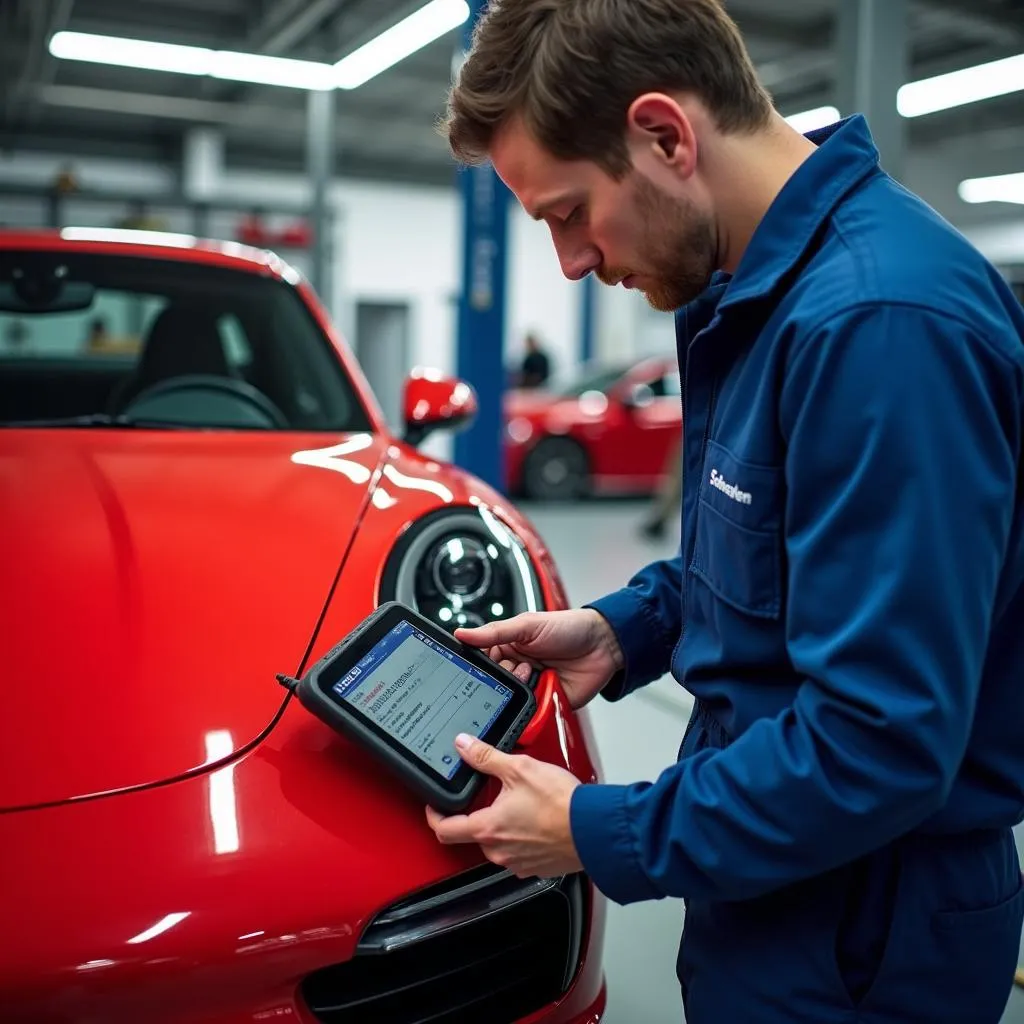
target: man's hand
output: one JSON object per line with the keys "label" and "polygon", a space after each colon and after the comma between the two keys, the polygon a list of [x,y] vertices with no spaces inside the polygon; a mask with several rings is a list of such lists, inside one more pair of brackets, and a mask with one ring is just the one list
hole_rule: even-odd
{"label": "man's hand", "polygon": [[592,608],[542,613],[525,613],[504,621],[497,621],[475,629],[459,629],[454,633],[457,639],[471,646],[483,649],[492,659],[524,680],[528,679],[534,667],[549,668],[557,672],[572,708],[576,710],[589,703],[624,665],[624,658],[616,636],[607,621]]}
{"label": "man's hand", "polygon": [[537,877],[548,878],[579,872],[582,868],[571,834],[569,812],[572,793],[580,783],[571,773],[554,765],[521,755],[508,755],[479,740],[460,736],[455,744],[462,758],[473,767],[502,781],[502,789],[492,805],[469,815],[443,816],[428,806],[426,813],[429,825],[443,844],[474,843],[479,844],[488,860],[511,871],[519,878]]}

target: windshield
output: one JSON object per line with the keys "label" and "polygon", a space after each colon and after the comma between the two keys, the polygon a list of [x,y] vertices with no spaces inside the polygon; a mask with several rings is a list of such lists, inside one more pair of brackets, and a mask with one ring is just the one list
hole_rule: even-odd
{"label": "windshield", "polygon": [[562,398],[578,398],[587,393],[597,391],[602,393],[613,387],[622,377],[628,368],[622,367],[612,367],[603,369],[588,376],[562,391]]}
{"label": "windshield", "polygon": [[172,260],[80,253],[0,251],[0,423],[11,424],[151,425],[197,429],[249,429],[344,432],[372,430],[372,425],[338,357],[299,294],[287,283],[258,274]]}

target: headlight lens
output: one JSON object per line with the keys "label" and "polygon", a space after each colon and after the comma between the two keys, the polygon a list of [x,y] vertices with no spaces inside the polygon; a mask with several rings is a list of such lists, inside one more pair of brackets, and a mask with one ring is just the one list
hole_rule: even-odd
{"label": "headlight lens", "polygon": [[423,518],[409,529],[390,554],[382,579],[381,600],[396,600],[416,610],[447,630],[476,626],[543,608],[543,598],[537,576],[521,540],[484,508],[445,509]]}

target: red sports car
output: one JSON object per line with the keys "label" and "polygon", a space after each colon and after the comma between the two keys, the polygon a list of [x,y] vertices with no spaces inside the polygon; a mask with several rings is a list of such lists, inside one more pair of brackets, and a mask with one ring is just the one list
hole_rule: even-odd
{"label": "red sports car", "polygon": [[[232,1024],[275,1021],[592,1024],[604,1013],[603,901],[584,876],[522,880],[489,864],[476,847],[442,847],[426,823],[423,805],[358,749],[310,715],[274,680],[277,672],[298,675],[384,600],[398,599],[449,628],[567,602],[549,553],[521,514],[478,481],[414,450],[424,433],[473,415],[474,393],[460,382],[420,373],[407,382],[407,437],[392,437],[356,363],[307,284],[271,254],[188,239],[68,229],[61,234],[0,232],[0,534],[3,538],[3,712],[0,718],[0,1017],[3,1021]],[[599,771],[587,722],[569,709],[557,678],[548,671],[534,681],[539,709],[520,746],[589,780]]]}
{"label": "red sports car", "polygon": [[559,392],[520,390],[507,393],[505,401],[505,451],[508,493],[540,500],[572,500],[594,494],[650,493],[657,485],[678,447],[681,435],[682,414],[679,373],[675,355],[644,359],[631,365],[613,366],[587,375],[571,387]]}

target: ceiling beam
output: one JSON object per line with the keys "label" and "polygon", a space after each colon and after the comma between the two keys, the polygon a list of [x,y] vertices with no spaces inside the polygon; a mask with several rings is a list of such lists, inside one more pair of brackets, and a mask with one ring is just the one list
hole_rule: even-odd
{"label": "ceiling beam", "polygon": [[[348,55],[424,6],[426,0],[392,0],[386,5],[381,5],[379,0],[351,0],[337,22],[332,52],[326,58],[333,63]],[[381,6],[387,6],[382,16],[367,16],[363,13],[371,10],[379,14]],[[361,25],[357,31],[349,31],[351,23],[358,16]]]}
{"label": "ceiling beam", "polygon": [[264,18],[246,38],[242,50],[275,55],[281,55],[303,41],[330,16],[334,14],[340,4],[339,0],[281,0],[269,8]]}
{"label": "ceiling beam", "polygon": [[[32,135],[31,144],[32,151],[66,157],[71,150],[79,157],[96,157],[117,160],[134,160],[159,164],[175,173],[178,167],[178,155],[167,135],[137,133],[130,142],[108,140],[80,122],[70,122],[47,134]],[[454,187],[455,166],[447,155],[435,160],[428,156],[405,158],[400,162],[377,155],[346,151],[345,161],[338,164],[334,178],[338,180],[359,180]],[[261,135],[233,140],[227,154],[227,171],[280,171],[302,175],[305,168],[304,151],[275,149],[267,145],[267,132]],[[0,178],[0,195],[39,193],[45,191],[48,182],[40,182],[32,186],[6,183]],[[0,151],[19,148],[22,141],[0,129]],[[117,204],[128,200],[122,190],[110,193],[109,199]],[[156,196],[147,195],[148,201],[155,202]]]}
{"label": "ceiling beam", "polygon": [[[263,16],[240,43],[226,48],[275,56],[285,56],[303,42],[330,17],[334,16],[345,0],[278,0],[267,8]],[[257,93],[261,87],[206,79],[199,83],[197,94],[203,98],[230,99],[240,102]]]}
{"label": "ceiling beam", "polygon": [[[244,8],[249,3],[241,4],[236,0],[133,0],[133,5],[144,14],[147,21],[159,21],[170,11],[192,10],[197,13],[205,13],[231,19],[238,16],[240,7]],[[90,5],[95,5],[96,0],[90,0]]]}
{"label": "ceiling beam", "polygon": [[197,16],[184,9],[177,9],[159,22],[129,21],[123,17],[118,18],[115,9],[94,8],[90,5],[83,5],[82,10],[76,14],[71,27],[74,31],[117,37],[125,37],[150,41],[205,47],[210,46],[211,38],[229,39],[226,26],[222,20],[212,21]]}
{"label": "ceiling beam", "polygon": [[38,84],[52,81],[55,61],[49,52],[48,43],[53,34],[67,27],[73,10],[74,0],[41,0],[30,9],[32,21],[27,51],[20,75],[9,92],[5,112],[7,120],[27,124],[33,123],[38,113],[35,95]]}
{"label": "ceiling beam", "polygon": [[750,8],[738,7],[730,2],[728,6],[729,14],[736,22],[745,38],[749,41],[757,39],[767,42],[806,48],[819,47],[828,42],[831,37],[833,18],[830,14],[809,19],[782,18],[767,14],[753,5],[753,0],[746,0],[752,4]]}
{"label": "ceiling beam", "polygon": [[966,25],[972,25],[987,35],[995,42],[1024,41],[1024,13],[1018,7],[1012,10],[979,3],[975,0],[919,0],[919,7],[924,10],[929,10],[955,15],[958,21]]}
{"label": "ceiling beam", "polygon": [[[288,110],[272,104],[254,103],[241,106],[231,102],[80,86],[48,85],[38,89],[38,102],[50,107],[113,114],[119,119],[131,117],[152,120],[227,127],[265,134],[270,128],[274,138],[302,140],[305,136],[305,120],[301,117],[291,117]],[[343,111],[337,118],[337,135],[348,146],[372,125],[379,126],[384,121],[397,128],[408,127],[430,130],[422,118],[406,116],[395,118],[393,105],[386,103],[362,103],[357,113]],[[304,152],[300,143],[297,152]]]}

